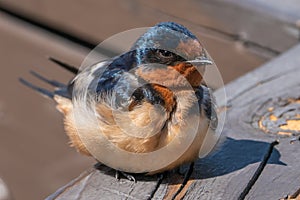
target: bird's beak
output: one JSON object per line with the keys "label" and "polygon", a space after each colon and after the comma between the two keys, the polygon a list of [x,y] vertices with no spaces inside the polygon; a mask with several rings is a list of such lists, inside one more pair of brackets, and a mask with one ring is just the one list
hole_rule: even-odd
{"label": "bird's beak", "polygon": [[212,65],[213,63],[211,60],[205,57],[198,57],[200,58],[195,58],[197,59],[187,61],[187,62],[192,64],[195,65]]}

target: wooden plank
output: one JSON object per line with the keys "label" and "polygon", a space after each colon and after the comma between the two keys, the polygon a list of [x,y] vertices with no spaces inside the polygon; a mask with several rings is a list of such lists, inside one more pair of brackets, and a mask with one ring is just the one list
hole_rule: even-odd
{"label": "wooden plank", "polygon": [[[225,89],[229,88],[228,99],[231,105],[228,109],[227,118],[223,132],[225,138],[223,144],[213,153],[207,157],[197,161],[194,172],[184,189],[177,197],[181,197],[185,199],[263,199],[278,199],[285,196],[282,194],[293,194],[299,187],[299,174],[298,170],[300,166],[299,158],[297,156],[299,153],[298,143],[289,145],[291,138],[282,137],[275,135],[266,134],[262,130],[258,130],[255,125],[259,122],[252,121],[263,109],[268,110],[268,107],[262,106],[271,99],[296,97],[294,91],[299,91],[300,83],[299,79],[300,71],[298,67],[300,60],[297,56],[300,51],[300,44],[298,46],[273,61],[230,84]],[[148,188],[153,188],[157,182],[149,177],[143,178],[136,184],[134,189],[141,188],[147,188],[147,192],[132,192],[133,190],[129,183],[125,181],[128,185],[121,185],[116,183],[113,177],[108,175],[106,171],[88,174],[89,180],[80,181],[76,186],[66,190],[58,199],[62,199],[79,194],[86,194],[77,199],[97,199],[108,192],[106,197],[116,198],[120,197],[136,199],[146,199],[150,196]],[[158,197],[155,199],[169,199],[176,193],[178,187],[172,190],[174,182],[165,179],[165,182],[158,187]],[[234,90],[234,87],[238,88],[242,84],[247,86],[242,92],[240,89]],[[284,62],[286,65],[285,69],[281,69]],[[220,90],[215,93],[218,98]],[[177,180],[177,185],[183,182]],[[259,78],[254,74],[261,74]],[[288,88],[293,88],[296,90],[288,90]],[[150,181],[145,184],[145,180]],[[115,192],[120,190],[122,193]],[[263,73],[269,73],[264,76]],[[253,80],[249,80],[252,76]],[[275,146],[279,140],[279,144]]]}
{"label": "wooden plank", "polygon": [[[266,68],[265,74],[262,74],[263,78],[259,79],[260,75],[258,77],[256,73],[261,74],[262,71],[256,71],[249,75],[251,79],[248,79],[248,84],[239,85],[243,82],[243,78],[238,80],[239,82],[234,83],[231,89],[236,91],[229,93],[230,104],[234,105],[234,109],[228,111],[232,114],[228,114],[233,120],[234,122],[226,127],[224,131],[228,133],[228,137],[223,148],[222,147],[222,152],[218,151],[214,154],[207,158],[197,163],[197,169],[193,177],[195,182],[191,181],[187,184],[191,186],[188,189],[187,195],[194,191],[190,188],[194,188],[198,181],[205,185],[205,187],[202,187],[202,192],[208,193],[204,191],[208,191],[211,192],[208,188],[217,188],[218,184],[222,185],[227,184],[231,185],[231,188],[225,190],[225,191],[221,189],[214,191],[211,193],[218,192],[218,195],[215,197],[231,197],[232,188],[236,189],[232,195],[237,197],[241,191],[237,189],[245,188],[248,183],[247,179],[248,181],[259,166],[260,162],[263,160],[263,156],[267,154],[271,142],[274,141],[274,138],[266,136],[261,136],[260,133],[251,133],[247,132],[253,127],[249,125],[239,125],[243,127],[240,127],[236,132],[232,133],[231,127],[237,126],[237,122],[243,124],[252,120],[249,117],[253,112],[252,107],[248,108],[244,108],[247,103],[255,102],[255,106],[259,103],[266,99],[255,99],[256,96],[251,93],[247,97],[248,91],[254,91],[254,89],[258,83],[263,84],[271,82],[279,77],[276,77],[281,75],[277,72],[266,73],[271,70]],[[124,190],[122,194],[124,198],[130,197],[145,198],[153,191],[157,184],[156,180],[150,178],[150,182],[144,182],[142,181],[136,185],[132,185],[131,182],[124,182],[124,188],[121,188]],[[107,183],[110,183],[114,181],[112,174],[103,174],[98,171],[93,171],[91,176],[90,174],[87,179],[81,179],[90,183],[84,189],[90,192],[85,193],[81,193],[88,196],[83,197],[89,197],[91,191],[95,192],[95,188],[104,188],[100,180],[107,180]],[[61,50],[57,51],[57,49],[63,48],[64,45],[58,47],[56,43],[52,46],[53,45],[52,38],[49,42],[47,39],[41,39],[37,36],[33,37],[31,33],[26,35],[25,39],[29,39],[30,42],[34,41],[38,43],[37,47],[38,46],[51,46],[48,48],[54,48],[53,52],[57,52],[57,54],[61,57],[65,56],[68,57],[68,54],[71,58],[67,58],[74,62],[72,53],[70,53],[69,49],[70,47],[65,48],[66,51]],[[250,152],[257,149],[260,149],[253,155],[246,156],[247,160],[242,160],[242,163],[232,166],[230,162],[229,164],[227,159],[221,159],[226,158],[234,160],[236,157],[232,156],[236,152]],[[174,183],[165,181],[167,182],[164,184],[160,184],[157,192],[154,197],[160,199],[164,196],[170,193],[171,188]],[[41,47],[33,52],[34,56],[30,56],[27,58],[23,55],[27,63],[17,63],[18,62],[14,60],[12,61],[15,65],[15,61],[19,66],[21,64],[31,64],[33,63],[28,63],[27,59],[30,60],[36,55],[41,56]],[[209,167],[214,165],[215,160],[217,160],[220,159],[224,165],[220,166],[210,169]],[[108,192],[107,195],[111,195],[118,190],[120,185],[118,183],[112,186],[114,189]],[[265,98],[271,92],[266,88],[260,88],[259,92],[255,90],[258,93],[262,91]],[[17,28],[15,29],[8,29],[16,33],[23,32]],[[274,165],[283,165],[277,159]],[[12,49],[14,43],[8,43],[12,41],[6,41]],[[282,64],[281,68],[283,68],[282,66],[286,64],[286,59],[285,62],[279,61],[277,62]],[[243,100],[247,95],[246,102],[241,100],[240,96],[243,96]],[[239,117],[244,115],[250,115],[245,118],[240,119]],[[272,155],[280,153],[275,149]],[[238,112],[236,112],[235,105],[240,109]],[[223,179],[218,179],[214,177],[223,176]],[[9,54],[2,54],[5,55],[12,55],[13,48]],[[101,191],[97,191],[92,195],[101,194],[96,192],[103,192]],[[10,35],[10,31],[9,33],[5,32],[4,36]],[[287,86],[280,88],[286,91]],[[225,49],[226,41],[221,49]],[[61,81],[62,80],[66,80],[69,78],[62,77]],[[16,128],[19,132],[21,128],[17,126]],[[49,147],[50,145],[46,143],[42,144]],[[7,81],[6,77],[4,77],[2,81]],[[259,139],[259,141],[253,141],[254,138]],[[83,192],[80,188],[76,192]],[[25,55],[29,54],[31,53],[25,51]],[[237,162],[240,161],[241,157],[238,157]],[[7,65],[12,65],[9,61]],[[40,118],[33,118],[38,120],[39,122]],[[182,180],[176,182],[180,184]],[[143,193],[140,192],[143,187]],[[287,191],[288,194],[293,191]],[[20,40],[23,36],[18,37]],[[242,180],[238,179],[243,176]],[[10,130],[3,129],[8,132]],[[201,180],[204,176],[205,180]],[[23,48],[22,54],[23,53],[25,48]],[[291,70],[295,69],[292,66]],[[247,157],[252,157],[249,160]],[[22,53],[20,51],[17,55]],[[246,81],[248,76],[247,76],[245,77]],[[24,120],[25,123],[29,121]],[[249,82],[250,81],[254,81],[253,83]],[[2,30],[4,30],[8,27],[4,26],[6,28]],[[239,134],[245,132],[245,134]],[[42,149],[39,146],[38,149]],[[88,186],[92,184],[92,187]],[[150,187],[146,187],[147,184]],[[206,196],[201,193],[200,192],[201,195]],[[207,197],[210,198],[209,194]],[[22,40],[16,42],[24,41]],[[272,74],[275,76],[270,76]],[[20,150],[25,150],[21,148]],[[236,113],[241,114],[237,115]],[[10,125],[12,126],[12,122]],[[90,180],[94,180],[90,182]],[[208,182],[204,182],[208,180]],[[82,183],[81,181],[79,185]]]}
{"label": "wooden plank", "polygon": [[152,192],[156,191],[156,195],[159,195],[166,189],[161,187],[157,190],[157,185],[159,184],[156,176],[134,176],[137,180],[136,183],[128,180],[123,177],[118,181],[115,177],[115,170],[100,165],[97,169],[93,168],[85,173],[75,180],[63,188],[58,191],[47,198],[48,200],[53,199],[61,200],[66,199],[72,199],[76,200],[85,199],[143,199],[149,199]]}
{"label": "wooden plank", "polygon": [[262,0],[248,0],[244,1],[234,0],[203,0],[199,1],[193,0],[187,1],[179,1],[173,4],[170,0],[162,2],[157,0],[155,1],[143,1],[143,5],[148,5],[155,10],[186,20],[193,24],[210,29],[212,34],[217,34],[217,32],[233,39],[244,41],[246,45],[249,45],[249,48],[258,48],[265,47],[277,51],[282,52],[293,46],[299,40],[299,30],[297,26],[298,20],[300,16],[299,12],[300,6],[297,0],[293,0],[288,3],[284,3],[281,1],[272,1],[272,3]]}
{"label": "wooden plank", "polygon": [[[260,177],[256,183],[253,187],[248,196],[249,199],[279,199],[295,194],[300,187],[300,179],[299,166],[300,168],[299,149],[300,144],[299,140],[295,141],[292,145],[289,138],[285,139],[281,139],[279,144],[277,148],[281,155],[281,161],[287,165],[278,165],[268,164],[264,170]],[[274,155],[272,159],[277,156]],[[269,190],[271,192],[265,192]]]}
{"label": "wooden plank", "polygon": [[[300,165],[299,158],[299,141],[295,141],[295,144],[290,144],[292,138],[267,134],[263,131],[257,128],[258,118],[264,112],[269,112],[269,102],[273,101],[275,105],[279,98],[286,99],[299,97],[300,82],[299,77],[300,73],[299,66],[300,60],[299,56],[300,48],[300,44],[281,56],[273,60],[267,64],[244,76],[226,86],[227,95],[230,106],[228,109],[226,122],[223,132],[226,137],[223,147],[211,155],[197,162],[196,169],[192,177],[194,181],[189,188],[185,195],[185,199],[193,199],[199,197],[206,199],[236,199],[241,197],[243,191],[250,191],[245,199],[278,199],[282,198],[286,195],[295,193],[300,187],[299,176],[300,176],[299,169]],[[270,149],[270,144],[279,139],[279,144],[272,150],[267,164],[264,168],[257,180],[253,182],[252,188],[248,186],[253,176],[261,166],[262,162],[266,161]],[[299,133],[295,137],[299,138]],[[272,109],[277,110],[276,106]]]}
{"label": "wooden plank", "polygon": [[[80,200],[87,199],[91,200],[102,199],[136,199],[140,200],[145,199],[172,199],[174,195],[180,187],[184,179],[183,175],[176,173],[170,172],[170,174],[165,174],[163,179],[160,181],[160,175],[148,176],[135,174],[134,176],[138,182],[135,183],[122,177],[119,181],[115,177],[115,170],[114,170],[103,165],[100,165],[96,168],[92,168],[86,171],[77,178],[72,181],[68,184],[58,190],[47,198],[47,200],[65,200],[69,199]],[[184,173],[185,169],[181,172]]]}
{"label": "wooden plank", "polygon": [[[249,194],[249,198],[254,199],[275,199],[284,198],[285,196],[295,194],[300,189],[300,174],[298,170],[300,166],[299,149],[300,144],[299,139],[300,132],[299,129],[294,135],[294,136],[282,138],[278,136],[271,136],[274,138],[279,138],[280,143],[277,148],[281,155],[281,161],[287,165],[267,165],[260,177]],[[272,93],[268,97],[275,101],[275,106],[278,101],[277,96],[283,99],[290,98],[299,99],[300,82],[299,79],[300,71],[299,66],[300,60],[298,56],[300,51],[300,46],[298,45],[280,58],[275,60],[265,67],[271,68],[277,71],[278,75],[273,75],[274,79],[262,84],[258,88],[253,89],[253,93],[260,91],[262,96],[265,93]],[[295,114],[300,114],[300,101],[294,105],[297,106],[297,110],[295,110]],[[266,109],[256,109],[257,113]],[[276,155],[274,155],[272,159],[276,158]],[[283,70],[281,66],[285,66]],[[298,119],[298,127],[300,123]],[[272,102],[267,104],[269,105],[273,103]],[[271,192],[264,192],[269,191]]]}
{"label": "wooden plank", "polygon": [[[91,1],[79,2],[81,1],[72,1],[68,0],[63,2],[53,1],[24,0],[22,4],[15,0],[0,0],[0,6],[4,5],[8,6],[17,12],[24,13],[25,15],[50,26],[74,35],[84,40],[97,44],[103,40],[117,33],[133,28],[151,26],[161,21],[175,21],[183,24],[189,28],[192,32],[198,36],[214,59],[218,65],[226,83],[238,77],[260,65],[269,59],[277,55],[277,52],[273,52],[268,50],[262,50],[250,49],[241,42],[237,41],[226,35],[215,32],[200,26],[199,20],[205,21],[205,24],[212,22],[209,18],[210,12],[204,14],[200,9],[203,5],[191,0],[188,3],[164,1],[154,1],[151,3],[147,1],[121,0],[107,0],[99,2]],[[277,40],[284,42],[289,40],[289,38]],[[225,53],[219,49],[227,49]],[[185,12],[188,16],[183,15]],[[189,12],[184,11],[189,10]]]}
{"label": "wooden plank", "polygon": [[[54,103],[38,95],[18,82],[19,76],[48,89],[52,88],[29,75],[29,71],[33,70],[50,78],[65,83],[73,76],[46,59],[50,55],[75,65],[79,65],[88,52],[86,49],[68,42],[62,38],[55,36],[31,26],[12,19],[4,14],[0,13],[0,36],[1,40],[0,57],[2,65],[6,67],[5,73],[0,74],[0,88],[3,94],[0,99],[0,132],[3,138],[0,142],[0,156],[3,161],[0,167],[0,173],[7,182],[15,199],[41,199],[48,195],[77,175],[81,171],[94,163],[94,159],[80,155],[67,145],[68,141],[63,129],[62,116],[56,111]],[[154,198],[161,199],[167,191],[166,181],[180,185],[182,177],[167,179],[158,185],[156,177],[137,178],[138,184],[122,179],[118,182],[114,176],[114,170],[101,166],[100,171],[93,169],[87,177],[77,179],[79,188],[74,184],[72,190],[66,187],[66,194],[59,192],[59,198],[69,198],[70,192],[76,196],[80,193],[83,199],[90,198],[94,193],[97,200],[99,196],[108,197],[133,197],[139,199],[148,197],[155,190]],[[104,193],[100,188],[112,188]],[[48,198],[54,198],[57,193]],[[82,192],[82,188],[89,192]]]}
{"label": "wooden plank", "polygon": [[64,82],[72,77],[71,74],[61,69],[54,64],[47,60],[47,56],[62,57],[68,62],[77,65],[81,62],[87,52],[84,48],[78,46],[67,42],[63,39],[46,33],[12,19],[1,13],[0,14],[0,41],[1,45],[0,50],[1,69],[0,78],[0,89],[1,93],[0,98],[0,156],[1,160],[0,169],[0,175],[6,182],[12,193],[13,199],[41,199],[48,195],[60,186],[66,183],[92,164],[94,160],[79,155],[75,150],[68,147],[68,141],[63,129],[62,116],[56,111],[54,103],[23,86],[18,80],[21,76],[39,85],[49,88],[29,74],[29,70],[34,70],[51,78]]}
{"label": "wooden plank", "polygon": [[144,26],[150,26],[158,21],[173,20],[196,27],[202,27],[202,29],[208,29],[210,35],[222,35],[229,38],[245,41],[249,48],[258,48],[265,47],[282,52],[286,50],[296,43],[298,39],[299,33],[296,23],[299,18],[299,3],[295,0],[284,3],[280,1],[269,3],[262,0],[249,0],[245,1],[231,0],[222,1],[218,0],[206,0],[198,1],[194,0],[184,1],[173,1],[169,0],[162,2],[157,0],[151,1],[142,1],[130,0],[122,1],[118,0],[97,2],[91,1],[86,1],[83,3],[79,1],[63,1],[65,2],[51,1],[25,0],[21,5],[17,0],[1,0],[2,4],[26,13],[48,24],[53,24],[61,29],[76,33],[80,35],[84,38],[90,38],[98,42],[106,38],[115,33],[132,28]]}

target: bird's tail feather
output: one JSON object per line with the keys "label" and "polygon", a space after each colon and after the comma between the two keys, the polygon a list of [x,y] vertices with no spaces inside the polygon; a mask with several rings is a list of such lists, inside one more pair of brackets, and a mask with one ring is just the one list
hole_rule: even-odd
{"label": "bird's tail feather", "polygon": [[79,69],[73,66],[59,60],[52,57],[48,57],[49,60],[55,63],[65,69],[69,71],[70,72],[71,72],[76,75],[77,73],[78,75]]}
{"label": "bird's tail feather", "polygon": [[[35,85],[32,83],[22,78],[19,79],[21,83],[37,92],[43,96],[49,98],[53,100],[57,103],[56,107],[64,116],[65,130],[70,139],[70,144],[74,147],[81,153],[86,155],[91,156],[91,155],[82,142],[77,132],[76,126],[74,126],[74,122],[72,118],[72,114],[73,106],[71,99],[72,99],[72,81],[68,84],[64,84],[54,80],[51,80],[33,71],[30,71],[31,75],[44,82],[48,84],[54,88],[53,91],[48,90]],[[56,63],[60,66],[75,74],[79,70],[72,66],[71,66],[53,58],[48,58],[52,61]]]}
{"label": "bird's tail feather", "polygon": [[43,96],[47,98],[53,99],[54,97],[54,92],[52,92],[43,88],[37,86],[26,80],[22,78],[19,78],[19,81],[26,86],[32,89],[37,92]]}
{"label": "bird's tail feather", "polygon": [[[73,98],[71,92],[72,86],[71,84],[67,84],[61,83],[55,80],[51,80],[45,77],[34,71],[30,71],[30,74],[53,87],[54,87],[54,90],[52,91],[40,87],[22,78],[19,78],[19,81],[24,85],[30,88],[47,98],[54,99],[55,94],[56,95],[64,97],[69,99]],[[57,64],[61,67],[75,74],[77,74],[79,70],[75,67],[65,63],[61,61],[51,57],[49,57],[49,60]]]}

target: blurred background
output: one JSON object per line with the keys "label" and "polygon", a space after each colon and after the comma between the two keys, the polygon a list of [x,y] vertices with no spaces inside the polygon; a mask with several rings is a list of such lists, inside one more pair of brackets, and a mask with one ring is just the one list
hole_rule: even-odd
{"label": "blurred background", "polygon": [[68,139],[64,133],[62,116],[55,108],[54,102],[44,98],[33,91],[21,85],[18,79],[22,77],[45,88],[50,88],[34,78],[28,73],[31,69],[50,78],[66,83],[72,78],[72,74],[61,69],[46,58],[50,56],[78,67],[90,50],[102,41],[114,34],[134,28],[151,26],[162,21],[174,21],[188,27],[202,42],[219,67],[225,83],[227,83],[270,60],[291,47],[299,40],[299,31],[297,27],[297,19],[299,19],[299,5],[293,0],[282,3],[278,0],[271,1],[249,0],[242,1],[234,0],[191,0],[183,1],[109,0],[94,1],[90,0],[67,0],[63,1],[53,0],[0,0],[0,63],[1,67],[0,84],[0,177],[6,184],[10,190],[10,195],[15,199],[43,199],[96,163],[93,159],[80,155],[73,149],[68,146]]}

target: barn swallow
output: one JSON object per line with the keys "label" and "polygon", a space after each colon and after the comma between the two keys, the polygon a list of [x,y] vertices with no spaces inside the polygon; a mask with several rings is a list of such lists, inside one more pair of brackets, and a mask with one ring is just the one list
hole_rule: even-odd
{"label": "barn swallow", "polygon": [[[143,173],[154,174],[173,169],[185,163],[192,162],[200,156],[206,155],[217,138],[214,136],[218,121],[213,98],[209,88],[204,83],[203,76],[206,67],[213,64],[199,40],[188,29],[181,25],[173,22],[162,22],[148,29],[132,46],[130,50],[109,60],[102,61],[83,69],[79,69],[50,57],[50,59],[75,74],[74,78],[66,85],[49,80],[36,73],[34,75],[56,87],[55,91],[51,92],[35,86],[25,80],[21,79],[24,84],[55,100],[57,104],[57,108],[64,116],[64,124],[65,130],[70,139],[71,146],[76,148],[78,152],[95,158],[108,166],[121,171],[133,173]],[[184,144],[183,140],[188,137],[193,131],[196,135],[186,148],[181,148]],[[177,158],[159,167],[151,167],[151,163],[158,166],[155,162],[162,163],[169,158]],[[150,156],[151,152],[158,152],[164,148],[164,152],[155,155],[154,159]],[[137,154],[143,156],[143,162],[132,155]],[[204,145],[204,137],[209,138]],[[178,149],[184,149],[180,154]]]}

